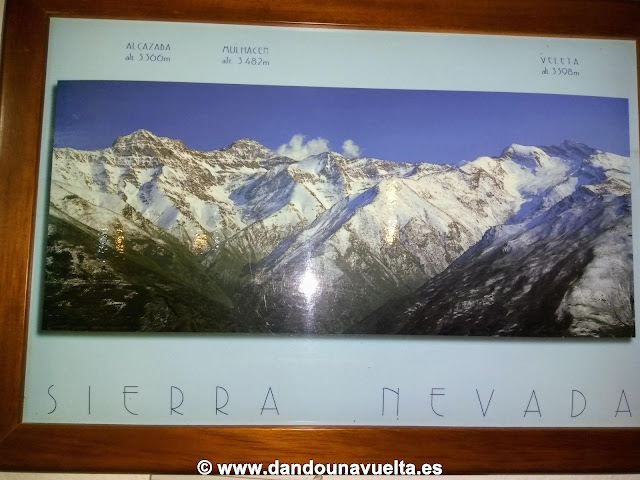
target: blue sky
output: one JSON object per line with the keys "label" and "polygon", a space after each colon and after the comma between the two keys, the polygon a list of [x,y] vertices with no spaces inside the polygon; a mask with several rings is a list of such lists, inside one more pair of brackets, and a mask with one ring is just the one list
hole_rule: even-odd
{"label": "blue sky", "polygon": [[327,145],[332,150],[342,153],[344,141],[351,140],[345,152],[396,161],[451,163],[473,159],[481,155],[498,156],[504,148],[513,143],[542,146],[560,143],[566,139],[586,143],[598,149],[629,156],[629,115],[627,99],[562,95],[477,92],[394,90],[145,82],[101,81],[62,81],[56,89],[54,146],[84,149],[98,149],[110,146],[117,137],[144,128],[158,135],[182,140],[189,148],[211,150],[221,148],[240,138],[249,137],[275,150],[280,147],[287,151],[308,147],[317,149]]}

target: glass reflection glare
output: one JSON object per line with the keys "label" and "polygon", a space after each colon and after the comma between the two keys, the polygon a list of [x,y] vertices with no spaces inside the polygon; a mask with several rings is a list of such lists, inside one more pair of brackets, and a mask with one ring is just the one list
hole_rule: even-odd
{"label": "glass reflection glare", "polygon": [[195,235],[193,241],[193,249],[197,251],[204,251],[208,245],[208,234],[205,232],[200,232]]}
{"label": "glass reflection glare", "polygon": [[125,247],[125,239],[124,230],[122,227],[118,226],[115,230],[114,246],[116,251],[121,254],[124,253]]}
{"label": "glass reflection glare", "polygon": [[311,268],[307,267],[303,275],[302,275],[300,283],[298,287],[299,292],[305,295],[307,301],[310,301],[316,293],[318,289],[319,283],[317,278]]}
{"label": "glass reflection glare", "polygon": [[387,244],[391,245],[397,240],[398,236],[398,223],[397,219],[392,219],[391,223],[388,225],[386,227],[384,235],[384,238]]}
{"label": "glass reflection glare", "polygon": [[[393,216],[391,216],[386,226],[383,234],[384,240],[388,245],[392,245],[396,241],[398,237],[398,220]],[[396,203],[397,199],[397,194],[398,186],[394,183],[390,188],[386,190],[386,202],[390,207],[394,207]]]}

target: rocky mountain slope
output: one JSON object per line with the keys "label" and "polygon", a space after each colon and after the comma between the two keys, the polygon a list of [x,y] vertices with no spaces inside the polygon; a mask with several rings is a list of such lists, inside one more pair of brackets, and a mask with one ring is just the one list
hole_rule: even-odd
{"label": "rocky mountain slope", "polygon": [[568,142],[556,147],[509,146],[499,158],[484,157],[456,166],[425,163],[409,164],[368,158],[348,159],[330,151],[298,161],[283,157],[250,139],[242,139],[224,149],[207,152],[191,150],[179,141],[157,137],[145,130],[117,139],[112,147],[93,152],[54,148],[45,301],[44,329],[150,330],[297,333],[381,333],[491,335],[605,335],[624,336],[633,335],[629,159]]}

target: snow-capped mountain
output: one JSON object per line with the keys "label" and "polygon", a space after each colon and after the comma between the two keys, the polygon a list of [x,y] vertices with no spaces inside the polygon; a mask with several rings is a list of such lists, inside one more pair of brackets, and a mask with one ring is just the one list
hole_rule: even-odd
{"label": "snow-capped mountain", "polygon": [[[128,206],[144,218],[188,245],[206,233],[210,246],[247,226],[234,202],[229,199],[229,192],[256,177],[293,161],[276,155],[265,147],[249,139],[242,139],[224,149],[210,152],[201,152],[189,149],[178,140],[157,137],[145,130],[139,130],[130,135],[118,138],[111,147],[96,151],[79,151],[66,148],[54,149],[53,158],[51,203],[57,206],[65,202],[64,198],[73,193],[95,207],[118,213]],[[68,205],[62,210],[71,211],[74,205]],[[87,224],[101,227],[100,221]]]}
{"label": "snow-capped mountain", "polygon": [[561,336],[628,336],[634,332],[631,238],[630,196],[596,195],[586,187],[578,190],[536,218],[518,224],[502,225],[490,228],[480,241],[451,264],[446,270],[432,278],[419,289],[370,315],[360,327],[379,332],[410,334],[457,335]]}
{"label": "snow-capped mountain", "polygon": [[[142,321],[125,319],[96,329],[204,330],[258,332],[332,333],[353,332],[518,335],[630,335],[633,330],[633,313],[623,329],[611,329],[616,320],[592,300],[594,291],[604,284],[607,308],[618,312],[632,307],[629,159],[570,142],[552,147],[509,146],[499,158],[484,157],[456,166],[425,163],[409,164],[368,158],[348,159],[330,151],[296,162],[246,138],[218,151],[202,152],[187,148],[182,143],[141,130],[120,138],[109,148],[90,152],[54,148],[51,190],[49,265],[57,267],[65,256],[65,276],[52,272],[46,279],[52,293],[44,301],[55,304],[56,317],[45,328],[74,328],[62,320],[64,297],[89,286],[96,268],[86,266],[97,253],[88,251],[89,236],[117,252],[118,263],[105,254],[102,267],[125,300],[103,301],[117,316],[134,302]],[[539,328],[522,325],[525,320],[508,312],[526,302],[536,302],[536,281],[554,288],[554,305],[538,315]],[[183,290],[197,291],[217,314],[208,317],[201,307],[192,314]],[[520,304],[486,286],[498,283],[512,296],[520,288]],[[171,280],[148,284],[160,272]],[[133,263],[141,269],[133,280],[130,271]],[[563,275],[544,276],[558,267]],[[527,281],[517,275],[523,269],[528,271]],[[499,311],[502,320],[487,319]],[[491,269],[480,268],[490,260]]]}

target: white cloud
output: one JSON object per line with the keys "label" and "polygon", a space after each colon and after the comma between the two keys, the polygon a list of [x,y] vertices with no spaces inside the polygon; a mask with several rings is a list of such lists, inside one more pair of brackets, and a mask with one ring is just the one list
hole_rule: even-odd
{"label": "white cloud", "polygon": [[[300,161],[310,156],[329,151],[329,141],[323,138],[319,137],[305,141],[305,136],[301,134],[297,134],[292,137],[288,143],[282,145],[276,150],[278,154]],[[342,155],[346,158],[358,158],[361,154],[360,148],[352,139],[346,139],[342,146]]]}
{"label": "white cloud", "polygon": [[300,161],[310,156],[329,151],[329,143],[327,140],[320,137],[304,142],[305,136],[300,134],[295,134],[288,143],[280,146],[277,150],[278,154]]}
{"label": "white cloud", "polygon": [[350,139],[349,139],[344,142],[342,146],[343,152],[343,156],[347,158],[358,158],[360,155],[360,147],[354,142]]}

